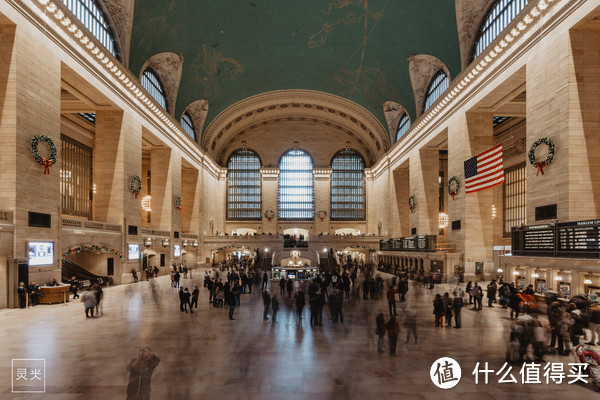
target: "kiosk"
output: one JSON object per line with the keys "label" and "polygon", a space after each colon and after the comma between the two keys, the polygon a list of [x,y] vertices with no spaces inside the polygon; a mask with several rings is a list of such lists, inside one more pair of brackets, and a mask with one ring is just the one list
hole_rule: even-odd
{"label": "kiosk", "polygon": [[291,258],[283,259],[281,262],[281,266],[272,267],[272,280],[279,280],[282,278],[296,280],[311,280],[315,278],[319,275],[319,268],[317,267],[308,265],[309,260],[301,258],[301,250],[295,249],[290,252]]}

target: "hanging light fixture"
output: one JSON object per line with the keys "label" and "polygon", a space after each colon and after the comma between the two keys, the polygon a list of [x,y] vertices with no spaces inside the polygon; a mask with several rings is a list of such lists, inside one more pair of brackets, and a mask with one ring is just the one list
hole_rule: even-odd
{"label": "hanging light fixture", "polygon": [[519,276],[519,272],[520,271],[517,270],[513,271],[513,275],[517,276],[518,274]]}
{"label": "hanging light fixture", "polygon": [[503,273],[503,268],[501,267],[500,266],[497,270],[498,273]]}
{"label": "hanging light fixture", "polygon": [[141,201],[141,206],[143,210],[147,212],[151,212],[151,196],[149,195],[147,195],[143,197]]}
{"label": "hanging light fixture", "polygon": [[439,215],[439,227],[440,229],[444,229],[448,227],[449,223],[449,218],[447,214],[442,212]]}
{"label": "hanging light fixture", "polygon": [[589,285],[593,283],[589,276],[586,276],[584,282],[584,284]]}

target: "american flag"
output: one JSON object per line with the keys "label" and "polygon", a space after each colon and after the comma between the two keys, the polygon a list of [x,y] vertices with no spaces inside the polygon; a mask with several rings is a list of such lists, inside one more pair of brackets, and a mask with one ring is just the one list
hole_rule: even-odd
{"label": "american flag", "polygon": [[498,144],[490,149],[476,156],[471,158],[464,162],[465,184],[465,193],[472,193],[493,187],[502,184],[504,181],[503,158],[502,153],[502,145]]}

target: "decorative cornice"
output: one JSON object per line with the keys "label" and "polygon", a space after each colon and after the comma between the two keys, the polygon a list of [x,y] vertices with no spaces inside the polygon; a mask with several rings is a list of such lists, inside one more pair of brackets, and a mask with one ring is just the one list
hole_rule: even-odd
{"label": "decorative cornice", "polygon": [[[413,146],[424,138],[419,134],[432,128],[432,124],[439,124],[439,116],[442,114],[446,115],[451,106],[455,108],[457,99],[461,98],[462,103],[464,95],[476,85],[480,84],[480,77],[494,69],[500,56],[511,50],[518,54],[526,43],[513,50],[514,45],[518,39],[530,31],[534,23],[540,21],[548,12],[552,3],[558,3],[562,0],[539,0],[534,3],[530,3],[527,7],[505,30],[502,34],[498,36],[478,58],[451,83],[449,89],[419,119],[412,124],[411,128],[394,146],[387,156],[396,160],[400,153],[404,153],[409,145]],[[381,172],[387,165],[388,161],[382,158],[373,169]],[[544,20],[543,25],[538,31],[542,31],[558,17],[554,14],[550,19]],[[566,5],[572,5],[576,3],[585,4],[585,0],[565,0]],[[566,6],[562,9],[570,8]]]}
{"label": "decorative cornice", "polygon": [[308,90],[282,90],[264,93],[247,98],[234,104],[219,114],[209,125],[203,135],[201,143],[204,150],[216,154],[223,150],[217,147],[229,142],[222,137],[253,129],[266,122],[288,118],[306,118],[332,126],[342,128],[346,133],[351,132],[360,135],[365,145],[372,148],[372,152],[378,155],[382,154],[390,147],[389,137],[383,125],[369,112],[358,104],[344,98],[323,92]]}
{"label": "decorative cornice", "polygon": [[71,19],[69,10],[59,0],[7,0],[20,12],[33,23],[38,25],[43,32],[52,40],[79,58],[82,63],[89,62],[88,67],[119,96],[133,107],[139,109],[142,116],[146,112],[155,118],[149,120],[163,131],[170,140],[184,152],[192,156],[195,161],[212,169],[219,168],[214,161],[206,156],[183,130],[178,123],[159,106],[154,103],[150,95],[144,90],[136,77],[129,71],[113,56],[103,46],[85,27],[82,23],[75,18]]}

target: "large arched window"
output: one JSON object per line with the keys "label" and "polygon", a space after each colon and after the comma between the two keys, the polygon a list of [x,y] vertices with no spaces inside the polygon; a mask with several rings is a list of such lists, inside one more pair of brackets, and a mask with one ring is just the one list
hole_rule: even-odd
{"label": "large arched window", "polygon": [[231,154],[227,164],[228,169],[227,180],[227,220],[261,220],[261,201],[262,197],[261,186],[260,159],[256,153],[247,149],[239,149]]}
{"label": "large arched window", "polygon": [[480,29],[475,45],[473,53],[473,59],[477,58],[498,36],[528,4],[528,0],[497,0],[492,6],[488,12]]}
{"label": "large arched window", "polygon": [[310,220],[314,219],[314,189],[313,162],[311,157],[303,150],[294,149],[287,152],[282,156],[279,165],[279,193],[278,216],[279,220]]}
{"label": "large arched window", "polygon": [[410,119],[407,114],[404,114],[400,120],[397,131],[396,140],[397,142],[410,128]]}
{"label": "large arched window", "polygon": [[365,220],[365,184],[364,172],[365,164],[363,158],[357,151],[349,149],[338,151],[332,160],[331,193],[331,213],[330,218],[332,221],[355,220]]}
{"label": "large arched window", "polygon": [[188,113],[184,113],[181,119],[181,124],[184,131],[195,141],[196,139],[196,135],[192,120]]}
{"label": "large arched window", "polygon": [[448,76],[443,70],[439,70],[436,74],[432,80],[428,88],[427,93],[425,100],[424,111],[425,111],[431,107],[449,87],[449,81]]}
{"label": "large arched window", "polygon": [[113,56],[118,57],[116,46],[115,39],[109,24],[105,15],[97,1],[98,0],[60,0],[90,32]]}
{"label": "large arched window", "polygon": [[163,109],[168,112],[166,97],[164,88],[157,74],[150,68],[146,68],[142,74],[141,83],[144,89],[151,95],[154,100],[156,100]]}

